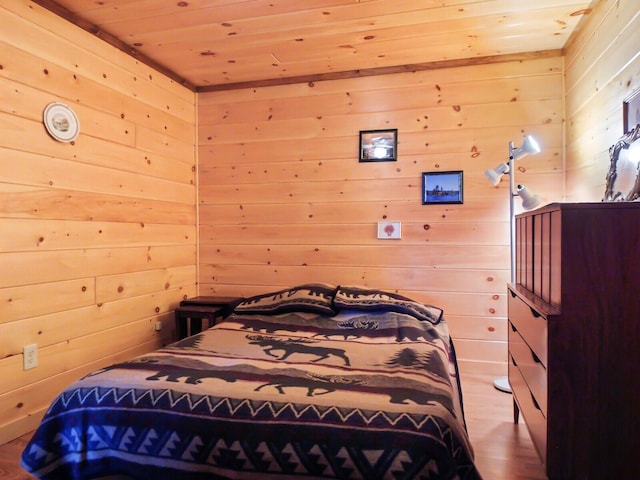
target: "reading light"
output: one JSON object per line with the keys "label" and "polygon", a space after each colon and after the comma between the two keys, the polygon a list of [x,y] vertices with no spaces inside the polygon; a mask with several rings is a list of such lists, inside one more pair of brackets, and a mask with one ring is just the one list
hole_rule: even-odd
{"label": "reading light", "polygon": [[540,148],[538,144],[534,138],[530,136],[526,136],[521,147],[515,149],[512,142],[510,142],[510,158],[513,158],[513,160],[517,160],[529,154],[536,154],[541,152]]}
{"label": "reading light", "polygon": [[[515,189],[513,162],[522,158],[527,155],[540,153],[541,149],[535,139],[530,136],[526,136],[521,147],[515,148],[513,142],[509,142],[509,159],[508,164],[502,163],[493,169],[486,170],[485,174],[491,183],[495,186],[499,184],[502,177],[505,173],[509,174],[509,199],[510,239],[510,253],[511,283],[515,283],[515,232],[514,197],[520,197],[522,202],[522,209],[529,210],[538,206],[540,202],[540,198],[536,195],[532,194],[525,186],[519,185]],[[512,391],[507,377],[503,376],[494,380],[494,387],[499,390],[509,393]]]}
{"label": "reading light", "polygon": [[486,176],[492,184],[492,185],[497,186],[500,182],[503,174],[509,171],[509,167],[506,163],[502,163],[493,169],[489,169],[484,172]]}
{"label": "reading light", "polygon": [[536,195],[535,195],[528,191],[526,187],[522,185],[517,185],[517,194],[522,200],[522,206],[524,210],[530,210],[538,206],[540,202],[540,198]]}

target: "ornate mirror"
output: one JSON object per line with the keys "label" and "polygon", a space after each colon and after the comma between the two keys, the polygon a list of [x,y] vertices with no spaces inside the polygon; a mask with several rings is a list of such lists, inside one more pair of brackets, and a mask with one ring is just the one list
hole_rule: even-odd
{"label": "ornate mirror", "polygon": [[640,141],[636,141],[640,138],[640,123],[631,130],[625,134],[613,145],[609,149],[610,164],[606,179],[605,193],[601,201],[632,201],[640,199]]}

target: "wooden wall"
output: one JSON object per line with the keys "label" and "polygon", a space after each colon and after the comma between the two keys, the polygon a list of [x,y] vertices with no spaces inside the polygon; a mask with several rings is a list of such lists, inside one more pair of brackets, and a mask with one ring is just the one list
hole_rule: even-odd
{"label": "wooden wall", "polygon": [[605,190],[605,179],[610,162],[608,149],[623,133],[623,100],[633,93],[640,90],[640,3],[636,0],[600,0],[581,28],[580,33],[569,45],[566,52],[566,109],[567,123],[566,146],[566,176],[568,201],[601,201]]}
{"label": "wooden wall", "polygon": [[[545,152],[518,160],[516,178],[549,202],[562,200],[563,94],[563,58],[557,57],[344,80],[198,94],[200,253],[200,293],[250,295],[305,282],[364,285],[392,290],[443,307],[456,339],[457,350],[463,367],[498,374],[506,373],[506,284],[509,278],[508,180],[493,188],[483,172],[507,160],[509,140],[519,145],[525,133],[537,136]],[[421,176],[422,172],[457,170],[464,171],[464,205],[421,205]],[[358,163],[359,130],[395,128],[399,129],[398,162]],[[377,240],[377,221],[402,221],[402,240]]]}
{"label": "wooden wall", "polygon": [[[196,287],[195,94],[103,42],[26,0],[0,0],[0,205],[0,444],[34,428],[51,399],[67,384],[91,370],[151,350],[174,338],[173,309],[182,297],[195,295]],[[55,100],[71,105],[80,118],[81,135],[71,144],[57,142],[47,135],[41,119],[44,107]],[[37,343],[40,366],[23,372],[22,346]],[[155,324],[162,321],[163,329],[156,333]]]}

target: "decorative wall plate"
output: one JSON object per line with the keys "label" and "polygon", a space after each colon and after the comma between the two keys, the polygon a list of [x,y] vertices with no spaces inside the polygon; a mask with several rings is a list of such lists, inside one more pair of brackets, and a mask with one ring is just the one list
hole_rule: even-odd
{"label": "decorative wall plate", "polygon": [[79,133],[79,122],[77,116],[70,107],[64,104],[56,102],[53,102],[47,105],[43,113],[43,122],[49,134],[55,139],[62,142],[70,142],[76,139]]}

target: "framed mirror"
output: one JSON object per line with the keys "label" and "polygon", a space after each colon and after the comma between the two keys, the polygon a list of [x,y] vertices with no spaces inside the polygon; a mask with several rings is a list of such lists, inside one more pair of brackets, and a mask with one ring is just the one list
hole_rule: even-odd
{"label": "framed mirror", "polygon": [[632,201],[640,199],[640,140],[640,123],[626,133],[613,145],[609,149],[610,166],[606,176],[606,182],[604,195],[602,201],[610,202],[615,201]]}

